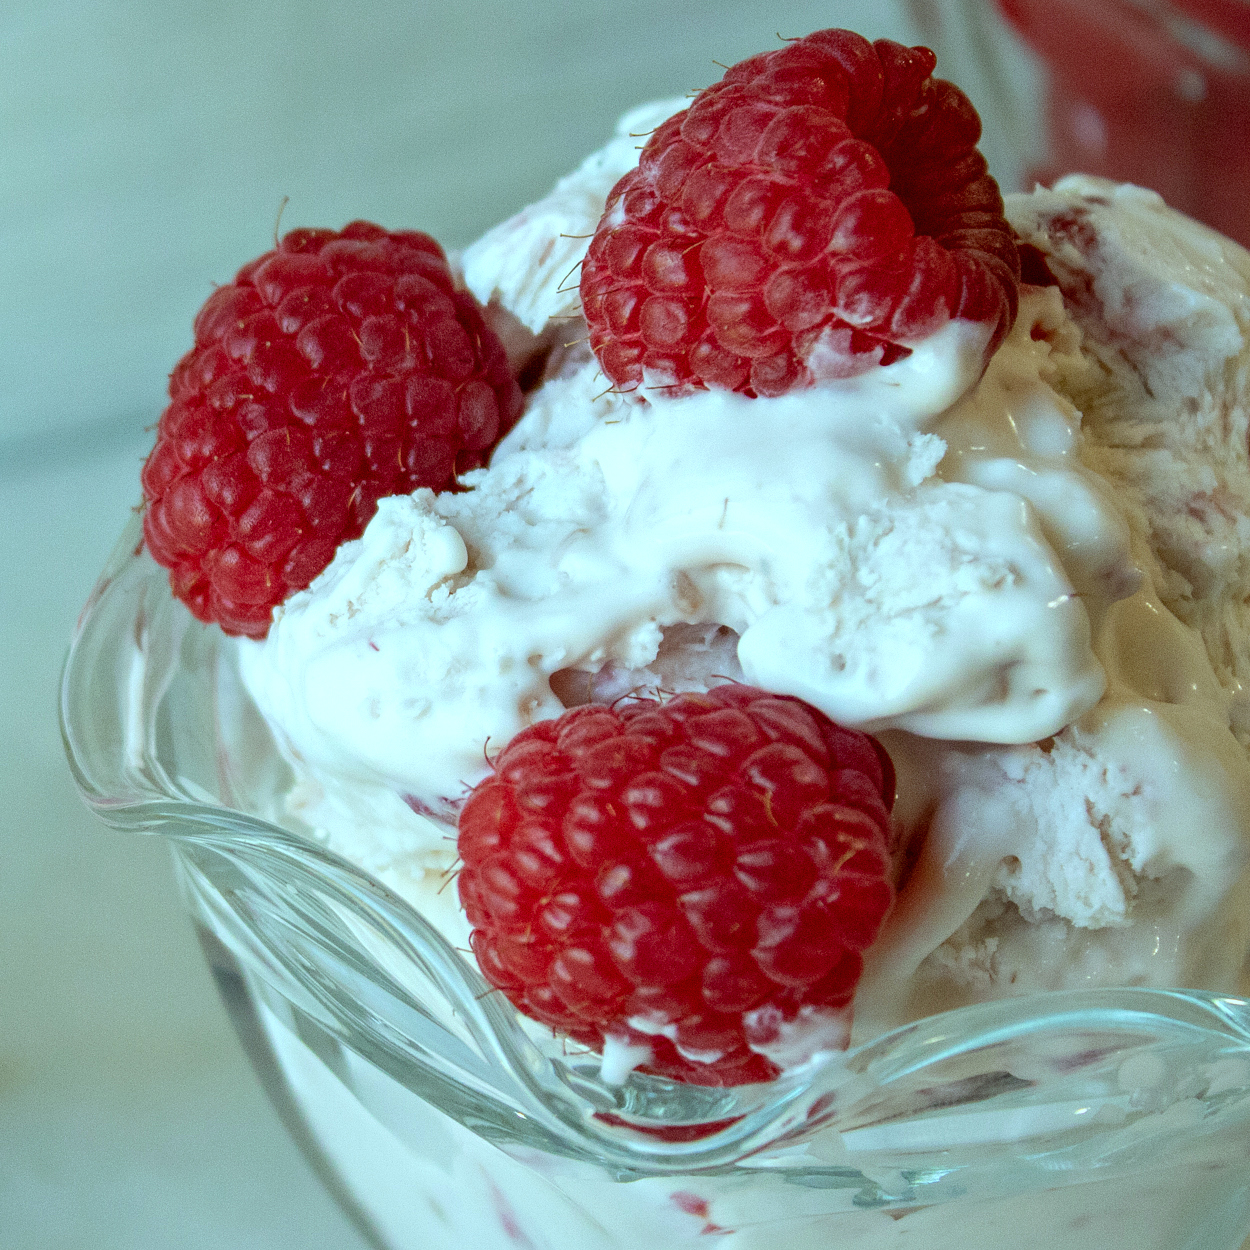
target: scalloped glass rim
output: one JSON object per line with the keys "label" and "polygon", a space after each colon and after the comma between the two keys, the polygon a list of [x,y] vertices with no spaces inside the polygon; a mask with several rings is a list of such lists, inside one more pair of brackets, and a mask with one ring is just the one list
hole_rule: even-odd
{"label": "scalloped glass rim", "polygon": [[[61,692],[62,733],[74,778],[87,804],[117,830],[164,834],[174,843],[189,904],[255,978],[358,1054],[483,1137],[611,1166],[622,1177],[787,1165],[813,1136],[837,1128],[847,1157],[815,1168],[863,1180],[866,1159],[902,1193],[926,1177],[926,1200],[1054,1185],[1058,1174],[1096,1167],[1103,1176],[1160,1164],[1176,1153],[1180,1137],[1197,1138],[1250,1124],[1250,1007],[1238,997],[1175,990],[1120,989],[1046,994],[976,1005],[918,1021],[844,1054],[823,1056],[767,1085],[714,1090],[635,1074],[620,1088],[599,1081],[597,1057],[570,1055],[521,1024],[517,1015],[412,907],[377,881],[297,831],[280,807],[288,773],[238,682],[232,646],[216,628],[201,626],[172,598],[164,572],[141,549],[141,525],[136,516],[122,536],[80,617],[65,664]],[[1167,1101],[1198,1101],[1184,1129],[1158,1112]],[[1132,1063],[1155,1074],[1145,1087],[1125,1083]]]}

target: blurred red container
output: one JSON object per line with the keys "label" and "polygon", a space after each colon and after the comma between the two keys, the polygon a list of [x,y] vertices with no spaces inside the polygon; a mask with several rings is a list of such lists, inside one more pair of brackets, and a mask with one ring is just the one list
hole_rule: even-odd
{"label": "blurred red container", "polygon": [[1241,0],[997,0],[1000,11],[1045,63],[1049,74],[1045,162],[1029,170],[1035,180],[1048,184],[1065,172],[1092,173],[1149,187],[1161,193],[1169,203],[1250,247],[1250,1]]}

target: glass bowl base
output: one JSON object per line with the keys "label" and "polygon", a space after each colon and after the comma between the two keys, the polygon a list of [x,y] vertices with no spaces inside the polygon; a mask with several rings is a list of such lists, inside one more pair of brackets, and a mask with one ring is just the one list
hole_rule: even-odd
{"label": "glass bowl base", "polygon": [[211,930],[200,924],[200,938],[233,1021],[278,1113],[327,1186],[369,1242],[380,1250],[626,1250],[707,1246],[706,1236],[716,1234],[718,1250],[894,1250],[923,1245],[928,1250],[1118,1250],[1250,1250],[1242,1238],[1250,1218],[1250,1143],[1240,1133],[1215,1133],[1168,1166],[1100,1181],[1057,1175],[1054,1188],[969,1204],[964,1201],[856,1208],[846,1189],[869,1186],[870,1170],[846,1176],[844,1187],[795,1185],[792,1178],[751,1173],[629,1178],[528,1147],[499,1148],[446,1115],[340,1042],[306,1014],[249,974]]}

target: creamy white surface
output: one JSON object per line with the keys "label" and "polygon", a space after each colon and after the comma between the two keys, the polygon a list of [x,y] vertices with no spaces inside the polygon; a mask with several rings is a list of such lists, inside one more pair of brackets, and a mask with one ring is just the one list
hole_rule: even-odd
{"label": "creamy white surface", "polygon": [[[486,756],[526,724],[562,711],[548,681],[555,673],[653,671],[664,630],[682,622],[718,622],[739,633],[738,657],[745,680],[808,700],[839,721],[883,732],[900,772],[897,824],[905,837],[928,830],[922,853],[869,963],[856,1003],[860,1034],[970,999],[1088,983],[1232,985],[1247,941],[1245,863],[1250,767],[1230,728],[1242,700],[1237,682],[1212,666],[1210,629],[1177,619],[1176,571],[1158,558],[1157,518],[1098,457],[1074,401],[1172,420],[1243,350],[1246,276],[1209,237],[1138,190],[1081,183],[1012,204],[1021,231],[1095,195],[1114,237],[1091,262],[1088,238],[1067,259],[1099,313],[1124,341],[1113,353],[1085,341],[1055,288],[1026,290],[1016,328],[974,386],[982,341],[955,323],[891,368],[769,401],[722,393],[612,395],[583,348],[559,357],[522,419],[466,494],[386,499],[361,540],[344,546],[327,572],[278,611],[267,642],[241,644],[245,680],[297,768],[292,806],[341,850],[427,908],[452,853],[447,828],[414,815],[412,807],[450,819],[465,789],[487,773]],[[468,283],[537,333],[570,313],[563,264],[576,250],[626,156],[620,136],[542,202],[489,234],[464,256]],[[1213,456],[1201,449],[1180,464],[1199,476]],[[439,900],[450,937],[462,923]]]}
{"label": "creamy white surface", "polygon": [[1139,587],[1132,595],[1101,609],[1090,596],[1095,650],[1109,678],[1103,701],[1049,744],[943,753],[934,746],[890,740],[891,751],[924,762],[902,773],[930,780],[908,799],[914,811],[928,802],[935,814],[922,858],[871,958],[858,1006],[861,1034],[884,1022],[998,994],[1112,983],[1236,987],[1248,941],[1247,818],[1250,808],[1244,683],[1250,647],[1250,613],[1247,335],[1250,331],[1250,258],[1240,247],[1176,213],[1151,191],[1073,176],[1050,191],[1008,198],[1008,213],[1020,234],[1042,246],[1085,333],[1080,352],[1056,350],[1054,380],[1084,408],[1078,452],[1086,481],[1113,503],[1128,530]]}
{"label": "creamy white surface", "polygon": [[[560,669],[644,665],[654,659],[664,626],[715,620],[740,634],[738,656],[748,682],[802,697],[844,724],[912,729],[933,736],[1025,743],[1055,732],[1098,701],[1104,678],[1090,650],[1088,615],[1031,508],[1018,493],[938,477],[933,470],[947,447],[930,429],[978,370],[981,339],[957,322],[890,368],[770,401],[706,391],[678,399],[600,396],[598,420],[565,445],[535,446],[520,427],[465,494],[389,498],[360,541],[344,545],[326,574],[279,609],[267,641],[244,649],[247,682],[262,708],[310,765],[382,783],[436,807],[485,775],[485,744],[502,745],[527,724],[562,710],[547,681]],[[979,427],[1024,369],[1037,385],[1027,400],[1064,420],[1035,374],[1044,354],[1024,328],[942,425],[952,434]],[[544,401],[591,411],[596,368],[593,361],[549,385]],[[1093,507],[1094,559],[1115,562],[1115,527]],[[1051,494],[1064,506],[1072,492],[1063,466]],[[998,461],[978,462],[975,471],[992,475]]]}
{"label": "creamy white surface", "polygon": [[639,152],[650,132],[689,103],[686,97],[645,104],[625,114],[618,122],[614,138],[555,186],[549,195],[493,228],[468,248],[460,258],[465,285],[483,305],[500,304],[536,335],[553,320],[579,318],[578,268],[603,213],[605,199],[617,181],[638,163]]}

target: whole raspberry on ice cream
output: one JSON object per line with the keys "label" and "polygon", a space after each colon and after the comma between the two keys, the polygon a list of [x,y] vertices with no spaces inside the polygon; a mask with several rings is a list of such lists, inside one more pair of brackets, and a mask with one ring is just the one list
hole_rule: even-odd
{"label": "whole raspberry on ice cream", "polygon": [[839,727],[808,704],[748,686],[726,684],[702,694],[581,706],[518,733],[494,763],[494,773],[471,793],[459,820],[459,895],[473,930],[472,947],[484,976],[529,1016],[599,1050],[607,1038],[642,1055],[649,1070],[695,1083],[725,1085],[771,1079],[783,1063],[840,1044],[863,958],[894,898],[890,822],[895,780],[889,756],[869,735]]}
{"label": "whole raspberry on ice cream", "polygon": [[954,318],[985,325],[987,359],[1016,318],[1020,266],[999,190],[977,148],[981,121],[965,95],[949,82],[932,78],[933,52],[827,29],[741,62],[651,135],[635,168],[614,187],[582,268],[581,297],[593,347],[605,374],[621,389],[652,385],[721,388],[764,397],[891,363]]}
{"label": "whole raspberry on ice cream", "polygon": [[169,569],[173,590],[201,620],[218,622],[227,633],[265,636],[273,608],[324,570],[340,542],[360,536],[381,497],[425,488],[456,490],[458,475],[480,466],[520,414],[522,399],[497,337],[487,328],[472,296],[455,289],[445,257],[435,240],[415,231],[391,232],[359,220],[340,231],[295,229],[211,296],[195,319],[195,345],[170,375],[171,403],[160,419],[156,443],[143,471],[145,541],[154,558]]}

